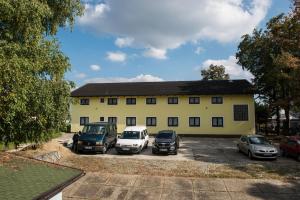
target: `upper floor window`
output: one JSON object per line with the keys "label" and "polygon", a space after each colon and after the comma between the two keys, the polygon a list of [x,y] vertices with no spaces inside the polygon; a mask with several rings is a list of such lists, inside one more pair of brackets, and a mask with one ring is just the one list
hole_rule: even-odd
{"label": "upper floor window", "polygon": [[146,98],[146,104],[156,104],[156,98]]}
{"label": "upper floor window", "polygon": [[178,126],[178,117],[168,117],[168,126]]}
{"label": "upper floor window", "polygon": [[156,126],[156,117],[146,117],[146,126]]}
{"label": "upper floor window", "polygon": [[212,97],[211,99],[211,103],[214,104],[223,104],[223,97]]}
{"label": "upper floor window", "polygon": [[212,127],[223,127],[224,126],[223,121],[223,117],[212,117]]}
{"label": "upper floor window", "polygon": [[234,105],[234,121],[248,121],[248,105]]}
{"label": "upper floor window", "polygon": [[84,125],[89,123],[89,117],[80,117],[80,125]]}
{"label": "upper floor window", "polygon": [[168,97],[168,104],[178,104],[178,97]]}
{"label": "upper floor window", "polygon": [[135,105],[136,103],[136,98],[126,98],[126,104],[129,105]]}
{"label": "upper floor window", "polygon": [[108,98],[108,105],[117,105],[118,103],[118,99],[116,98]]}
{"label": "upper floor window", "polygon": [[117,124],[117,117],[108,117],[108,122],[111,123]]}
{"label": "upper floor window", "polygon": [[135,126],[136,124],[136,117],[126,117],[126,126]]}
{"label": "upper floor window", "polygon": [[200,98],[198,97],[189,97],[189,104],[200,104]]}
{"label": "upper floor window", "polygon": [[89,99],[85,98],[84,99],[80,99],[80,105],[89,105]]}
{"label": "upper floor window", "polygon": [[104,117],[100,117],[100,121],[103,122],[104,121]]}
{"label": "upper floor window", "polygon": [[199,127],[200,125],[200,117],[189,117],[189,126],[192,127]]}
{"label": "upper floor window", "polygon": [[105,99],[104,98],[100,98],[100,103],[104,103],[105,101]]}

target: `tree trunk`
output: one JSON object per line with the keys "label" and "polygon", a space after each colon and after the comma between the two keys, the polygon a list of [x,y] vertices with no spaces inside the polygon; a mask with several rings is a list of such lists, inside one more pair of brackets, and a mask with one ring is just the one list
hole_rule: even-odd
{"label": "tree trunk", "polygon": [[285,134],[289,135],[287,134],[289,134],[290,126],[290,107],[289,106],[284,109],[285,111],[285,116],[286,118],[284,126],[284,130]]}
{"label": "tree trunk", "polygon": [[276,114],[277,118],[276,119],[276,125],[277,123],[276,128],[276,132],[278,136],[280,133],[280,110],[279,106],[276,106]]}

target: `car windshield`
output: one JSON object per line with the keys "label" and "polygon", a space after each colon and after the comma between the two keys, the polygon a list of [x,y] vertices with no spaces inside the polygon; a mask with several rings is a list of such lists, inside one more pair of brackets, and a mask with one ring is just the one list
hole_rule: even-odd
{"label": "car windshield", "polygon": [[162,139],[168,139],[172,138],[173,133],[171,132],[162,132],[158,133],[159,134],[155,137],[157,138]]}
{"label": "car windshield", "polygon": [[266,138],[262,137],[250,137],[249,140],[251,144],[262,144],[262,145],[266,144],[270,144],[270,143]]}
{"label": "car windshield", "polygon": [[104,134],[105,130],[105,127],[104,126],[94,125],[85,125],[82,132],[85,134],[102,134],[100,135]]}
{"label": "car windshield", "polygon": [[140,139],[140,132],[138,131],[124,131],[120,138],[123,139]]}

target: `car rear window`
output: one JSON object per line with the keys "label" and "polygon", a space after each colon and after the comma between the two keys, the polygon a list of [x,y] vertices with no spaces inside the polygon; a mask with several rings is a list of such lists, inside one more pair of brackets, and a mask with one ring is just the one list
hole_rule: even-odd
{"label": "car rear window", "polygon": [[163,132],[159,133],[156,137],[157,138],[163,138],[167,139],[172,138],[173,134],[172,132]]}

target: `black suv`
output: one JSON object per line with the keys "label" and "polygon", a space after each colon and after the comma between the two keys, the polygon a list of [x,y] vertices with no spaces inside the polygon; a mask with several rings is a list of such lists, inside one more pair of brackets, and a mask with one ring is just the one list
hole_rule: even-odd
{"label": "black suv", "polygon": [[163,130],[163,131],[159,131],[155,138],[154,143],[153,141],[152,152],[153,154],[160,153],[174,153],[176,156],[179,145],[179,137],[174,130]]}
{"label": "black suv", "polygon": [[117,128],[116,124],[105,122],[97,122],[93,123],[89,123],[84,126],[82,131],[78,135],[74,135],[73,140],[73,147],[76,153],[77,152],[99,152],[106,153],[108,149],[108,148],[112,147],[116,144],[117,138]]}

